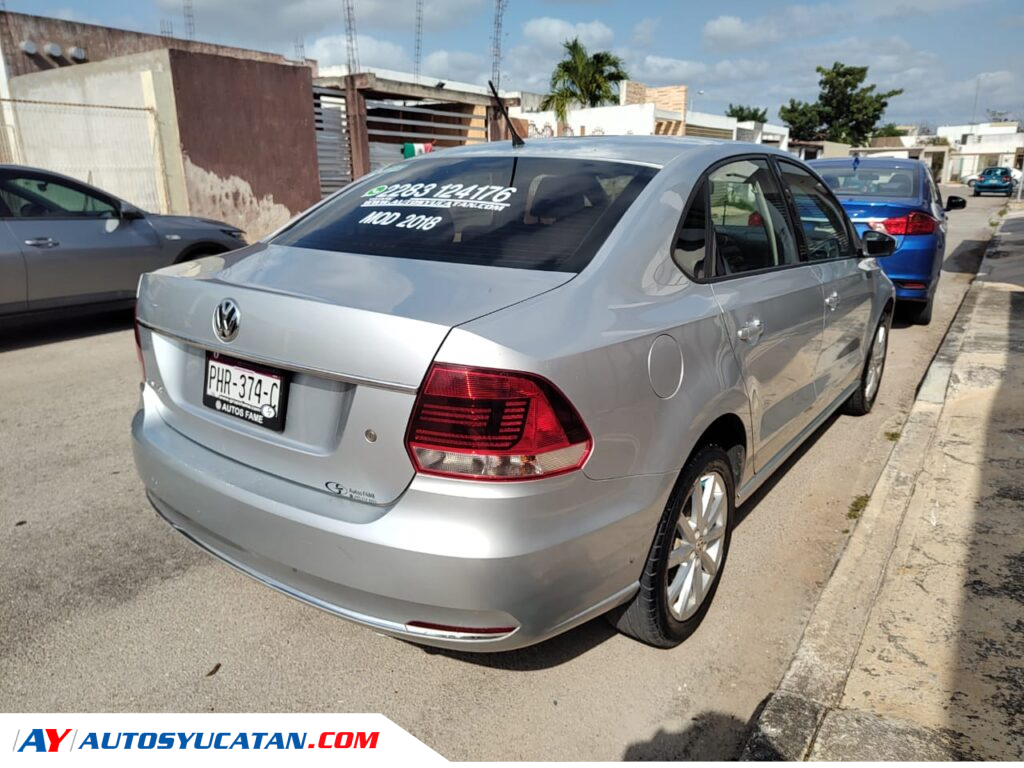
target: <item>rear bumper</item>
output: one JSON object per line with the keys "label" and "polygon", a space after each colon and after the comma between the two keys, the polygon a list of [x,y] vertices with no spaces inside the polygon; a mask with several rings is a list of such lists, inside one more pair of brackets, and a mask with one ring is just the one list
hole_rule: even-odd
{"label": "rear bumper", "polygon": [[1006,184],[981,184],[975,183],[974,188],[975,193],[1009,194],[1012,192],[1014,185],[1010,183]]}
{"label": "rear bumper", "polygon": [[941,266],[942,254],[939,250],[937,237],[930,235],[904,236],[900,248],[890,256],[878,261],[883,270],[893,283],[897,300],[906,301],[927,301],[933,294]]}
{"label": "rear bumper", "polygon": [[[369,522],[351,522],[345,517],[365,517],[363,504],[305,488],[227,459],[178,434],[151,411],[139,410],[132,423],[134,459],[154,508],[168,523],[209,552],[265,584],[328,611],[381,632],[423,644],[474,651],[508,650],[537,643],[608,611],[634,594],[656,525],[675,480],[675,473],[596,481],[579,472],[536,482],[487,484],[418,476],[398,500]],[[499,635],[412,627],[410,621],[464,628],[510,628]],[[317,505],[303,504],[311,493],[317,497]]]}

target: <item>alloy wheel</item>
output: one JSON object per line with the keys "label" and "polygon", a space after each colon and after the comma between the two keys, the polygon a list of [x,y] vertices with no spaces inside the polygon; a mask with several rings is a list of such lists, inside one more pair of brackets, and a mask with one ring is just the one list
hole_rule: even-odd
{"label": "alloy wheel", "polygon": [[728,504],[725,480],[716,470],[700,476],[692,487],[680,513],[669,554],[666,584],[669,611],[676,620],[683,621],[691,617],[699,610],[721,568],[725,552],[725,539],[728,523]]}

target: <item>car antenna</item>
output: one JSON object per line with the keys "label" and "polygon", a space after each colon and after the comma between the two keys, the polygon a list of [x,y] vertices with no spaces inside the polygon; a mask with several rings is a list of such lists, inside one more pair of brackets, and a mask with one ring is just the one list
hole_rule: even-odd
{"label": "car antenna", "polygon": [[508,128],[511,135],[511,139],[513,147],[520,147],[525,145],[525,142],[516,130],[505,105],[499,96],[493,82],[489,80],[488,85],[499,110],[504,117]]}

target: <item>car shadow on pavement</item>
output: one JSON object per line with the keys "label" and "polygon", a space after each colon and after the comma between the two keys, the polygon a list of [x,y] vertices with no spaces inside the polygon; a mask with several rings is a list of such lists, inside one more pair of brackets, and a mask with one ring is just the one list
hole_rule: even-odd
{"label": "car shadow on pavement", "polygon": [[[650,740],[631,744],[626,750],[622,759],[626,761],[733,761],[738,759],[753,725],[764,705],[758,707],[750,721],[745,723],[732,715],[716,712],[703,712],[693,717],[689,725],[680,732],[670,732],[660,728]],[[778,759],[786,759],[779,754]]]}
{"label": "car shadow on pavement", "polygon": [[976,274],[980,265],[988,240],[964,239],[952,253],[947,255],[942,265],[942,271],[950,273]]}
{"label": "car shadow on pavement", "polygon": [[131,329],[134,321],[133,309],[108,311],[96,314],[5,320],[0,323],[0,352],[33,347],[58,342]]}
{"label": "car shadow on pavement", "polygon": [[[604,617],[598,617],[576,628],[537,645],[521,649],[496,653],[472,653],[418,646],[425,654],[446,656],[455,660],[477,665],[514,671],[539,671],[553,668],[570,661],[615,637],[618,633]],[[781,466],[745,503],[736,510],[735,524],[740,525],[759,503],[832,425],[839,417],[838,413],[829,417]]]}

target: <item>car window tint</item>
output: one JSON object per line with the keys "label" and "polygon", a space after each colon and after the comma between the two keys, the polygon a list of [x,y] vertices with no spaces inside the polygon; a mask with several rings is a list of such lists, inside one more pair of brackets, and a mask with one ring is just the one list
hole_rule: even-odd
{"label": "car window tint", "polygon": [[767,162],[763,160],[741,160],[716,168],[708,177],[709,215],[714,234],[716,250],[715,275],[720,276],[766,269],[798,262],[798,252],[795,237],[785,213],[785,202]]}
{"label": "car window tint", "polygon": [[706,259],[707,205],[707,183],[704,182],[694,195],[683,220],[673,248],[673,258],[678,266],[690,277],[699,280],[704,279],[707,275],[708,263]]}
{"label": "car window tint", "polygon": [[657,171],[642,165],[581,159],[498,156],[445,158],[441,152],[391,168],[358,185],[297,222],[272,242],[280,245],[404,258],[539,270],[577,272],[583,269],[636,197]]}
{"label": "car window tint", "polygon": [[23,218],[46,217],[113,217],[116,213],[116,209],[110,201],[97,197],[77,188],[44,178],[36,177],[15,177],[8,178],[0,182],[0,193],[15,217]]}
{"label": "car window tint", "polygon": [[785,183],[790,191],[804,237],[806,249],[805,258],[813,261],[852,257],[856,255],[842,210],[822,184],[804,169],[787,162],[781,162],[780,165]]}
{"label": "car window tint", "polygon": [[815,166],[829,186],[837,195],[848,197],[915,198],[920,195],[919,173],[914,170],[906,168],[887,168],[875,166],[857,168],[827,165]]}

